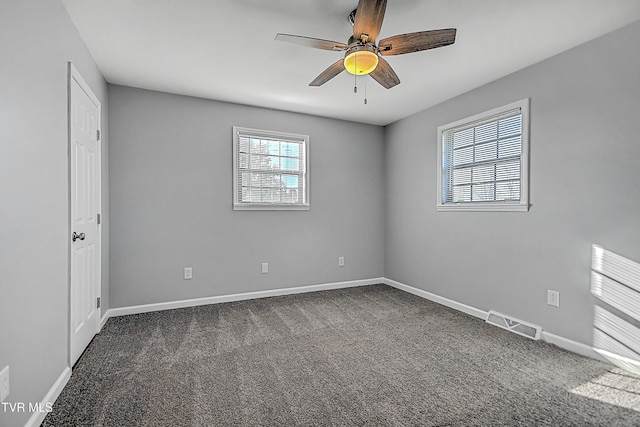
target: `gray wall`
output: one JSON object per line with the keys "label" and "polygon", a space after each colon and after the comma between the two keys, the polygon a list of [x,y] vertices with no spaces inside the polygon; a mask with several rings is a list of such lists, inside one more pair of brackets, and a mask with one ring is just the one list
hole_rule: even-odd
{"label": "gray wall", "polygon": [[[388,126],[386,130],[386,173],[385,275],[389,278],[485,310],[493,309],[541,325],[546,331],[591,345],[594,299],[590,294],[590,254],[592,243],[598,243],[610,250],[640,262],[640,120],[640,56],[633,53],[640,40],[640,22],[620,30]],[[531,97],[530,184],[532,207],[528,213],[436,212],[436,127],[527,97]],[[560,309],[546,305],[546,289],[560,290]]]}
{"label": "gray wall", "polygon": [[[383,185],[383,128],[374,126],[168,94],[113,85],[109,85],[110,118],[111,282],[111,308],[255,291],[379,277],[383,277]],[[232,129],[233,125],[310,135],[310,211],[232,211]],[[193,279],[185,281],[182,277],[184,266],[193,266]],[[269,262],[269,274],[260,274],[261,262]],[[346,267],[337,267],[338,256],[345,256]]]}
{"label": "gray wall", "polygon": [[[71,60],[93,89],[103,105],[103,123],[107,122],[106,84],[60,2],[47,0],[3,0],[0,4],[0,310],[0,369],[9,364],[11,372],[11,391],[8,402],[40,402],[68,364],[69,235],[68,188],[67,82],[67,63]],[[10,414],[0,409],[0,426],[22,426],[31,417],[29,413]],[[108,260],[108,234],[105,233],[103,256]],[[105,267],[103,282],[106,288],[108,281],[108,271]],[[105,214],[108,210],[107,190],[105,185]],[[106,137],[103,148],[106,162]],[[103,180],[106,186],[108,178],[105,173]]]}

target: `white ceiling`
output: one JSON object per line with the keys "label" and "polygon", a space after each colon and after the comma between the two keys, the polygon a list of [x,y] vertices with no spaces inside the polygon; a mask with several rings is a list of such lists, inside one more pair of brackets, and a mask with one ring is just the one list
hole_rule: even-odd
{"label": "white ceiling", "polygon": [[[116,84],[380,125],[386,125],[640,19],[640,0],[389,0],[379,39],[402,33],[452,27],[458,30],[456,44],[437,49],[386,58],[400,78],[401,84],[389,90],[383,88],[368,76],[358,78],[358,94],[354,94],[354,77],[345,71],[321,87],[309,87],[308,83],[327,67],[341,57],[343,53],[313,49],[275,41],[276,33],[286,33],[346,42],[353,30],[346,17],[357,5],[357,0],[61,0],[107,81]],[[364,104],[365,86],[369,103]]]}

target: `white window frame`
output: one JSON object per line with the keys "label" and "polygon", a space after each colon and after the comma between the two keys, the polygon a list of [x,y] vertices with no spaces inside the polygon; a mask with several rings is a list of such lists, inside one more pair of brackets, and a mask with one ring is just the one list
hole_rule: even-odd
{"label": "white window frame", "polygon": [[[289,133],[233,126],[233,210],[310,210],[309,173],[309,136]],[[304,157],[303,162],[304,170],[302,174],[302,201],[298,203],[281,203],[259,202],[241,202],[239,199],[240,177],[239,173],[240,169],[239,160],[239,135],[248,136],[252,136],[257,138],[302,143],[304,147]]]}
{"label": "white window frame", "polygon": [[[438,127],[437,132],[437,197],[436,210],[441,211],[529,211],[529,203],[529,98],[522,100]],[[515,202],[507,201],[463,202],[456,203],[444,201],[445,191],[443,187],[448,181],[444,155],[445,135],[449,131],[466,127],[473,127],[473,123],[478,123],[485,120],[490,121],[491,118],[502,115],[516,109],[520,109],[522,116],[522,143],[520,159],[520,200]]]}

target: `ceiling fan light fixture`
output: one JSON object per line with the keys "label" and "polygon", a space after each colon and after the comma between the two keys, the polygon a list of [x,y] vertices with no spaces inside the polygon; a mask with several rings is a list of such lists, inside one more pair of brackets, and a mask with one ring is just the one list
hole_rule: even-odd
{"label": "ceiling fan light fixture", "polygon": [[308,85],[316,87],[324,84],[346,70],[353,75],[369,75],[384,88],[389,89],[399,84],[400,80],[390,65],[383,57],[389,56],[407,54],[441,47],[454,44],[456,36],[456,28],[422,31],[391,36],[381,40],[376,44],[380,32],[386,9],[387,0],[358,0],[358,7],[352,11],[348,18],[353,27],[353,32],[346,43],[295,35],[277,33],[276,40],[284,41],[318,49],[345,52],[344,59],[339,59],[328,67],[313,80]]}
{"label": "ceiling fan light fixture", "polygon": [[379,61],[378,56],[373,47],[367,46],[357,46],[347,51],[344,60],[344,67],[349,73],[357,75],[363,75],[368,74],[375,70]]}

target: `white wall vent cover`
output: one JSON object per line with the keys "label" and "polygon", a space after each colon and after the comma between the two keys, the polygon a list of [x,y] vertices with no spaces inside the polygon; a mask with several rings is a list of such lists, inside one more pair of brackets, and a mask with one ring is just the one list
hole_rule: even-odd
{"label": "white wall vent cover", "polygon": [[489,311],[486,320],[486,322],[518,334],[535,340],[539,340],[542,331],[541,327],[527,323],[493,311]]}

